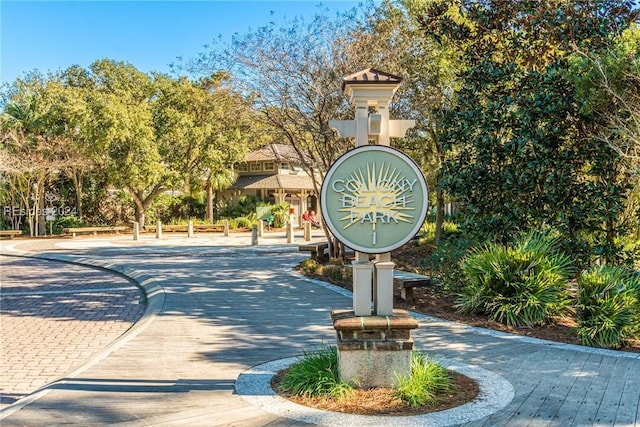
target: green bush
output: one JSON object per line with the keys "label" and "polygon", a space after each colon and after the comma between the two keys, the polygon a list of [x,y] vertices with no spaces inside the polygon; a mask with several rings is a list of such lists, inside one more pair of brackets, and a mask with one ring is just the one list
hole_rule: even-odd
{"label": "green bush", "polygon": [[284,227],[289,219],[289,212],[290,206],[286,202],[282,202],[277,204],[273,206],[271,211],[274,218],[274,222],[273,227],[280,228]]}
{"label": "green bush", "polygon": [[611,348],[619,348],[626,339],[637,335],[640,330],[640,276],[634,274],[630,271],[620,267],[602,265],[592,268],[579,276],[578,283],[578,292],[577,311],[578,325],[577,332],[583,344],[591,346]]}
{"label": "green bush", "polygon": [[452,389],[452,380],[447,370],[438,363],[434,361],[430,361],[427,356],[419,352],[413,352],[411,362],[411,376],[398,377],[398,382],[395,388],[396,395],[399,399],[413,407],[419,407],[436,403],[437,396]]}
{"label": "green bush", "polygon": [[[237,229],[238,227],[238,222],[237,218],[232,218],[234,219],[229,219],[227,220],[229,224],[229,228],[232,229]],[[218,222],[220,222],[219,220]]]}
{"label": "green bush", "polygon": [[166,194],[159,194],[154,200],[150,207],[145,212],[145,220],[146,224],[155,224],[160,220],[163,224],[167,224],[171,223],[171,217],[172,206],[176,203],[176,199],[170,195]]}
{"label": "green bush", "polygon": [[235,223],[236,221],[237,228],[252,228],[254,221],[246,217],[237,217],[239,218],[235,218]]}
{"label": "green bush", "polygon": [[280,391],[294,395],[308,397],[327,396],[339,399],[349,395],[353,389],[353,384],[339,380],[337,349],[335,346],[328,346],[310,353],[304,352],[303,357],[301,361],[292,365],[283,377],[279,385]]}
{"label": "green bush", "polygon": [[343,283],[353,284],[353,272],[352,268],[344,268],[343,266],[342,271],[342,279]]}
{"label": "green bush", "polygon": [[218,212],[218,216],[222,218],[229,218],[246,217],[251,215],[255,215],[257,206],[261,204],[260,198],[253,196],[243,196],[234,204],[230,204],[222,208]]}
{"label": "green bush", "polygon": [[52,225],[53,234],[62,234],[64,229],[64,228],[85,227],[88,225],[86,222],[79,218],[74,216],[62,216],[56,218]]}
{"label": "green bush", "polygon": [[257,219],[257,207],[270,207],[274,223],[271,225],[277,228],[284,227],[289,218],[289,205],[286,203],[281,203],[274,205],[268,204],[260,201],[260,199],[254,196],[246,196],[239,199],[237,203],[233,205],[228,205],[218,210],[218,217],[230,219],[230,221],[237,218],[248,218],[252,221],[252,225]]}
{"label": "green bush", "polygon": [[469,235],[465,233],[457,233],[449,235],[445,235],[439,245],[435,246],[427,242],[420,239],[418,245],[426,245],[431,249],[426,251],[425,258],[419,260],[418,265],[422,273],[429,275],[442,284],[442,289],[454,294],[459,293],[465,278],[465,277],[460,267],[460,263],[473,247],[477,247],[481,242],[477,240],[476,236]]}
{"label": "green bush", "polygon": [[160,221],[164,224],[185,224],[190,218],[204,218],[206,211],[206,204],[188,195],[184,195],[177,197],[172,196],[168,194],[162,194],[157,197],[149,208],[145,213],[146,219],[149,224]]}
{"label": "green bush", "polygon": [[458,309],[463,312],[486,313],[493,319],[511,326],[534,325],[541,325],[549,322],[553,316],[560,314],[568,308],[568,281],[574,271],[570,258],[556,251],[559,238],[548,233],[532,232],[522,237],[512,247],[495,244],[489,244],[474,250],[462,261],[462,269],[469,283],[462,289],[457,301]]}
{"label": "green bush", "polygon": [[[420,244],[433,243],[435,238],[435,221],[426,220],[421,229],[421,233],[419,237]],[[454,222],[450,221],[443,221],[443,235],[453,235],[458,233],[458,224]]]}
{"label": "green bush", "polygon": [[301,269],[302,267],[303,271],[311,273],[315,273],[319,271],[321,267],[321,265],[317,263],[314,259],[308,258],[304,260],[303,260],[301,264]]}
{"label": "green bush", "polygon": [[206,218],[206,201],[203,201],[188,195],[184,195],[179,198],[180,203],[174,206],[173,217],[181,221],[187,220],[191,218]]}
{"label": "green bush", "polygon": [[329,278],[329,279],[339,283],[343,281],[343,269],[341,265],[331,264],[322,267],[322,274]]}

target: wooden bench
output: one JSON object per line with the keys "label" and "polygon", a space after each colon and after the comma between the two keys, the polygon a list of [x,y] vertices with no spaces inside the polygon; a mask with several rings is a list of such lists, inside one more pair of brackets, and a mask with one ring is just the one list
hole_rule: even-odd
{"label": "wooden bench", "polygon": [[321,242],[309,243],[300,245],[299,246],[299,252],[309,252],[311,253],[310,257],[318,262],[322,262],[327,259],[328,259],[328,255],[325,255],[325,250],[327,250],[330,244],[326,241]]}
{"label": "wooden bench", "polygon": [[[193,224],[193,232],[224,232],[225,228],[225,224],[198,224],[200,225]],[[162,232],[188,232],[188,225],[184,225],[162,224]],[[157,229],[157,225],[144,225],[144,232],[155,232]]]}
{"label": "wooden bench", "polygon": [[225,230],[225,224],[203,224],[199,225],[193,225],[194,231],[205,232],[224,232]]}
{"label": "wooden bench", "polygon": [[0,230],[0,237],[7,237],[8,239],[12,239],[13,237],[22,235],[23,234],[21,230]]}
{"label": "wooden bench", "polygon": [[433,283],[431,277],[400,270],[394,270],[393,279],[395,284],[400,285],[401,298],[410,302],[414,300],[413,289],[417,287],[422,287],[431,286]]}
{"label": "wooden bench", "polygon": [[96,235],[101,232],[112,233],[117,233],[127,231],[129,228],[125,226],[98,226],[94,227],[86,227],[64,228],[63,230],[64,234],[71,234],[75,238],[79,234],[91,234]]}

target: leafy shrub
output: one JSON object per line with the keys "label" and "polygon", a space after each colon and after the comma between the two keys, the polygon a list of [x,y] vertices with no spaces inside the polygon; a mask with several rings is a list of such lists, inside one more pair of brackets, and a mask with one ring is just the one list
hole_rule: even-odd
{"label": "leafy shrub", "polygon": [[305,352],[301,361],[292,365],[282,379],[279,385],[279,389],[283,392],[298,396],[309,397],[315,397],[323,395],[339,399],[349,395],[353,389],[353,385],[339,380],[337,349],[335,346],[328,346],[310,353]]}
{"label": "leafy shrub", "polygon": [[619,239],[622,248],[620,254],[621,262],[640,272],[640,232],[636,234],[630,234]]}
{"label": "leafy shrub", "polygon": [[[339,400],[349,396],[356,384],[339,380],[339,372],[337,350],[335,346],[328,346],[314,352],[304,354],[302,360],[291,366],[284,375],[279,385],[279,391],[293,395],[305,397],[314,397],[325,396]],[[419,352],[413,352],[411,362],[411,375],[407,377],[398,377],[398,384],[394,390],[397,398],[414,407],[434,404],[439,394],[453,389],[451,378],[447,371],[439,363],[430,360],[423,354]]]}
{"label": "leafy shrub", "polygon": [[88,225],[85,221],[75,216],[62,216],[56,218],[52,225],[52,229],[54,234],[62,234],[64,229],[64,228],[85,227]]}
{"label": "leafy shrub", "polygon": [[235,218],[235,223],[236,221],[237,228],[252,228],[254,222],[250,219],[246,217],[237,217],[239,218]]}
{"label": "leafy shrub", "polygon": [[286,203],[282,203],[271,205],[260,201],[259,197],[251,196],[243,196],[235,205],[228,205],[219,209],[218,212],[218,217],[222,218],[226,218],[230,220],[243,217],[251,219],[252,221],[257,221],[257,207],[270,207],[274,222],[272,226],[279,228],[284,227],[289,217],[289,205]]}
{"label": "leafy shrub", "polygon": [[577,332],[583,344],[591,346],[614,348],[619,348],[626,338],[632,337],[640,331],[640,277],[625,269],[618,267],[602,265],[592,268],[581,275],[578,280],[578,292],[577,311],[578,325]]}
{"label": "leafy shrub", "polygon": [[251,214],[255,214],[257,206],[261,203],[259,198],[255,196],[243,196],[234,204],[230,204],[220,209],[218,212],[219,217],[226,218],[233,218],[250,216]]}
{"label": "leafy shrub", "polygon": [[397,397],[414,408],[426,405],[433,405],[436,401],[438,395],[452,389],[452,383],[451,378],[446,369],[438,363],[434,361],[430,361],[427,356],[419,352],[413,352],[411,362],[411,376],[398,377],[398,382],[395,388],[396,397]]}
{"label": "leafy shrub", "polygon": [[343,266],[342,271],[342,279],[343,283],[347,283],[352,284],[353,282],[353,272],[352,268],[344,268]]}
{"label": "leafy shrub", "polygon": [[462,269],[469,282],[462,290],[457,302],[458,309],[463,312],[487,313],[493,319],[511,326],[548,324],[552,317],[561,313],[569,306],[567,283],[574,270],[568,257],[556,251],[559,238],[548,233],[532,232],[522,237],[511,247],[495,244],[489,244],[474,250],[462,261]]}
{"label": "leafy shrub", "polygon": [[460,266],[461,261],[469,252],[473,248],[480,244],[476,237],[465,233],[458,233],[450,235],[445,235],[438,246],[434,246],[427,242],[420,239],[418,245],[428,245],[430,248],[425,257],[419,261],[419,267],[425,272],[442,284],[443,288],[453,293],[458,293],[465,279]]}
{"label": "leafy shrub", "polygon": [[154,200],[150,207],[145,212],[145,222],[148,224],[154,224],[160,221],[164,224],[171,223],[171,213],[173,204],[176,203],[175,198],[167,194],[159,194]]}
{"label": "leafy shrub", "polygon": [[289,211],[290,207],[286,202],[282,202],[272,206],[271,212],[274,218],[274,222],[273,227],[280,228],[284,227],[289,219]]}
{"label": "leafy shrub", "polygon": [[[435,221],[425,221],[421,229],[422,234],[421,234],[419,239],[421,244],[429,243],[433,243],[435,236],[435,232],[436,226]],[[443,221],[443,235],[452,235],[458,233],[458,224],[454,222],[450,221]]]}
{"label": "leafy shrub", "polygon": [[321,268],[321,265],[319,264],[314,260],[310,258],[306,258],[308,259],[303,260],[301,264],[301,268],[306,272],[314,273],[318,272]]}
{"label": "leafy shrub", "polygon": [[331,264],[322,267],[322,274],[329,278],[332,281],[340,283],[343,279],[343,269],[341,265]]}

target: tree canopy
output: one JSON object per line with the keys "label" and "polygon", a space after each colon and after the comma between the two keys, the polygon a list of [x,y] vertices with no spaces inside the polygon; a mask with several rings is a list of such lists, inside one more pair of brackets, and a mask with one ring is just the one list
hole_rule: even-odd
{"label": "tree canopy", "polygon": [[[233,179],[233,164],[243,159],[251,136],[251,112],[244,97],[224,86],[222,76],[215,76],[194,81],[156,73],[146,74],[127,63],[104,59],[96,61],[87,69],[72,67],[58,74],[43,76],[35,74],[29,79],[16,81],[4,94],[4,112],[2,118],[2,151],[5,164],[3,175],[25,204],[41,200],[46,182],[57,179],[60,173],[74,183],[78,213],[82,215],[82,185],[89,173],[104,174],[106,184],[115,189],[126,190],[134,205],[136,221],[144,225],[146,211],[161,192],[177,189],[188,192],[201,190],[224,177]],[[33,179],[37,188],[33,190]]]}
{"label": "tree canopy", "polygon": [[507,241],[520,231],[547,226],[560,229],[568,237],[579,240],[583,233],[598,237],[591,244],[603,250],[613,244],[619,214],[629,182],[620,166],[619,155],[593,137],[592,126],[598,126],[599,120],[580,109],[579,95],[573,82],[567,78],[570,55],[578,48],[598,53],[610,45],[611,38],[624,29],[636,16],[626,1],[574,2],[555,1],[547,2],[457,1],[453,2],[435,2],[420,19],[425,32],[436,40],[456,43],[463,48],[463,65],[458,74],[460,85],[454,106],[443,114],[444,131],[438,135],[447,153],[442,171],[444,188],[458,199],[471,228]]}

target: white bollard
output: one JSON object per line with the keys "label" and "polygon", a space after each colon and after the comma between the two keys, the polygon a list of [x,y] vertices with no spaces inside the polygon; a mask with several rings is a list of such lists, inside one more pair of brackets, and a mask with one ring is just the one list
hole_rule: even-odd
{"label": "white bollard", "polygon": [[188,236],[189,238],[194,237],[194,230],[193,221],[189,221],[188,224]]}
{"label": "white bollard", "polygon": [[293,222],[291,221],[290,220],[287,224],[287,243],[294,243],[294,233]]}
{"label": "white bollard", "polygon": [[158,239],[162,239],[162,225],[161,221],[159,221],[157,222],[156,233],[156,238]]}
{"label": "white bollard", "polygon": [[306,241],[310,241],[311,239],[311,223],[307,221],[307,222],[304,223],[304,240]]}
{"label": "white bollard", "polygon": [[140,229],[139,224],[138,222],[134,222],[133,225],[133,240],[135,241],[139,240]]}
{"label": "white bollard", "polygon": [[258,232],[257,225],[253,225],[252,231],[252,235],[251,244],[253,246],[258,245]]}

